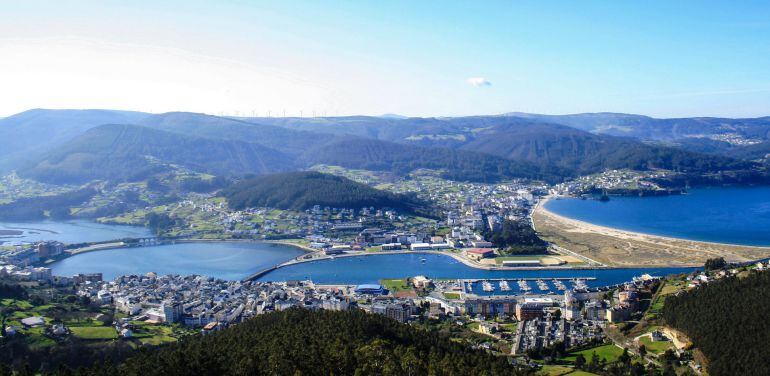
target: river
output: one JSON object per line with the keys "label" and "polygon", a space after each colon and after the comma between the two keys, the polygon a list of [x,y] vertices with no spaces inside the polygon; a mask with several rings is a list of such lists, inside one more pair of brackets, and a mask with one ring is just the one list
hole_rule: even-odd
{"label": "river", "polygon": [[727,188],[703,188],[690,190],[688,194],[657,197],[613,197],[608,201],[571,199],[550,200],[545,206],[549,211],[562,216],[598,225],[635,232],[700,241],[759,246],[770,246],[770,187],[748,187],[744,188],[731,187]]}
{"label": "river", "polygon": [[40,221],[18,222],[0,222],[0,243],[7,244],[14,244],[34,242],[46,240],[53,240],[70,243],[97,242],[125,238],[139,238],[152,236],[149,230],[143,227],[133,226],[102,224],[84,220],[73,220],[69,221]]}

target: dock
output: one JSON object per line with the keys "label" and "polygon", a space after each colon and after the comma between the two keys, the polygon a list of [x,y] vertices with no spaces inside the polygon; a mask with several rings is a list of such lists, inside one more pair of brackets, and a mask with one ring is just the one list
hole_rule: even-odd
{"label": "dock", "polygon": [[[458,281],[467,282],[492,281],[516,281],[520,280],[531,281],[543,280],[543,277],[532,277],[528,278],[514,277],[510,277],[508,278],[488,278],[466,279],[458,279]],[[577,280],[592,281],[597,280],[597,277],[548,277],[547,279],[551,280],[555,280],[568,281]]]}

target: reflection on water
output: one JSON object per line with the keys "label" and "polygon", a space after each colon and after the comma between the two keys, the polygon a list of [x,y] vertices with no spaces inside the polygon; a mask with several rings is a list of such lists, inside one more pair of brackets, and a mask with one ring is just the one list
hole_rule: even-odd
{"label": "reflection on water", "polygon": [[[0,222],[0,230],[8,230],[0,232],[0,242],[11,244],[49,240],[53,240],[70,243],[95,242],[126,238],[148,237],[152,236],[149,230],[143,227],[131,226],[102,224],[83,220],[75,220],[71,221],[48,221],[26,222]],[[5,233],[11,235],[3,235]]]}
{"label": "reflection on water", "polygon": [[770,187],[693,189],[688,194],[662,197],[613,197],[608,201],[570,199],[552,200],[545,205],[547,209],[559,215],[600,225],[638,232],[695,240],[750,245],[770,245]]}
{"label": "reflection on water", "polygon": [[[317,283],[343,283],[347,284],[376,283],[381,279],[390,278],[402,278],[423,275],[436,279],[467,279],[506,278],[513,281],[523,278],[540,278],[547,280],[554,278],[596,278],[585,283],[592,287],[611,285],[629,281],[634,277],[647,273],[653,275],[665,275],[692,271],[694,268],[647,268],[623,269],[552,270],[491,271],[473,268],[459,262],[449,256],[434,254],[397,254],[395,255],[375,255],[356,257],[339,257],[335,259],[297,264],[274,271],[262,277],[261,281],[278,281],[298,279],[311,279]],[[479,294],[483,294],[482,287],[478,287]]]}
{"label": "reflection on water", "polygon": [[184,275],[195,274],[230,280],[240,280],[255,272],[275,265],[300,255],[304,252],[291,246],[260,243],[215,242],[217,243],[185,243],[170,245],[128,248],[83,253],[52,264],[53,275],[70,276],[79,273],[88,273],[101,272],[106,280],[120,275],[143,274],[154,272],[161,274],[177,274]]}

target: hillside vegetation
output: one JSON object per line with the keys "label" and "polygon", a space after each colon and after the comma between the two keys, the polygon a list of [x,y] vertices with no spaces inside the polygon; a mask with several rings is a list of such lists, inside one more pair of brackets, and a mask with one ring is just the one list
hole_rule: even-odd
{"label": "hillside vegetation", "polygon": [[708,373],[713,376],[728,375],[770,375],[770,365],[767,361],[770,357],[770,322],[767,317],[770,306],[770,272],[755,272],[744,278],[731,277],[679,295],[666,297],[663,313],[663,317],[668,324],[685,333],[691,338],[695,346],[701,350],[708,360]]}
{"label": "hillside vegetation", "polygon": [[[744,159],[759,160],[766,155],[767,145],[731,147],[710,140],[699,143],[692,138],[660,137],[668,146],[646,144],[638,139],[617,137],[605,134],[604,129],[631,129],[651,121],[665,128],[670,123],[633,115],[554,117],[476,116],[453,118],[384,118],[360,116],[323,118],[232,118],[193,113],[176,112],[157,115],[114,111],[59,111],[35,110],[0,120],[0,133],[15,141],[11,153],[0,152],[0,172],[15,169],[20,175],[42,181],[57,183],[82,183],[93,180],[140,181],[176,165],[198,172],[224,176],[242,176],[305,169],[317,163],[406,174],[416,169],[442,170],[446,179],[489,182],[518,178],[543,180],[552,183],[609,169],[665,169],[696,174],[736,171],[755,173],[764,167]],[[767,140],[766,119],[723,120],[741,129],[741,136]],[[680,120],[671,124],[694,124],[686,129],[691,132],[697,124],[714,124],[710,119]],[[53,141],[36,143],[30,135],[51,133]],[[590,129],[593,133],[548,121]],[[588,128],[580,125],[582,121],[596,125]],[[684,146],[701,152],[688,151],[677,146]],[[34,153],[24,151],[33,145]],[[645,132],[628,134],[641,137]],[[624,124],[611,127],[616,120]]]}
{"label": "hillside vegetation", "polygon": [[414,212],[418,212],[426,206],[414,197],[378,190],[342,177],[315,172],[293,172],[287,173],[266,175],[250,179],[237,183],[223,191],[229,206],[234,209],[242,209],[250,207],[272,207],[281,209],[302,210],[311,208],[315,205],[343,208],[354,208],[369,207],[382,208],[386,207]]}
{"label": "hillside vegetation", "polygon": [[367,139],[350,139],[330,143],[310,150],[302,159],[304,165],[327,164],[351,168],[393,172],[397,174],[405,174],[416,169],[433,169],[443,171],[443,177],[453,180],[483,182],[494,182],[506,179],[519,178],[542,180],[554,183],[562,180],[571,173],[555,166],[538,165],[532,162],[512,160],[487,154],[470,151],[402,144],[384,141]]}
{"label": "hillside vegetation", "polygon": [[132,125],[103,125],[90,130],[64,146],[56,149],[28,168],[20,171],[20,175],[42,181],[57,183],[81,183],[96,179],[119,181],[132,181],[143,180],[156,173],[168,171],[168,164],[176,164],[198,172],[203,172],[226,176],[236,173],[263,173],[284,171],[292,167],[289,159],[280,152],[258,144],[232,140],[216,140],[173,133]]}
{"label": "hillside vegetation", "polygon": [[432,375],[512,375],[517,374],[506,358],[493,356],[481,350],[474,350],[431,332],[422,331],[382,316],[368,314],[361,311],[324,311],[314,312],[298,309],[265,314],[216,334],[190,338],[182,342],[172,344],[158,350],[142,352],[116,367],[108,365],[90,370],[85,374],[135,375],[139,376],[158,375]]}

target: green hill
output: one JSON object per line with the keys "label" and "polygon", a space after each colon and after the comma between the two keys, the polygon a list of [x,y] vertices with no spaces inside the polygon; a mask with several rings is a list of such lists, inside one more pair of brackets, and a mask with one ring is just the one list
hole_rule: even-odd
{"label": "green hill", "polygon": [[378,140],[351,138],[333,142],[311,149],[300,159],[301,163],[310,166],[317,164],[336,165],[351,168],[392,171],[398,174],[404,174],[417,169],[435,169],[444,171],[444,177],[452,180],[486,182],[492,182],[514,178],[523,178],[559,182],[566,176],[571,176],[570,172],[558,167],[539,165],[533,162],[512,160],[492,155],[470,151],[402,144]]}
{"label": "green hill", "polygon": [[559,125],[536,123],[523,123],[515,125],[497,126],[478,132],[474,140],[462,146],[461,148],[499,156],[513,160],[526,161],[559,167],[576,175],[588,174],[610,169],[630,169],[639,170],[662,169],[696,173],[749,169],[753,167],[752,163],[719,156],[701,154],[669,147],[649,145],[631,139],[592,134],[580,130]]}
{"label": "green hill", "polygon": [[314,312],[298,309],[265,314],[215,334],[190,338],[154,351],[143,351],[117,367],[105,366],[91,370],[85,374],[134,375],[324,375],[513,375],[519,374],[505,357],[500,357],[456,343],[434,332],[425,332],[382,316],[368,314],[358,310],[341,312],[327,311]]}
{"label": "green hill", "polygon": [[770,321],[768,321],[768,309],[770,309],[770,272],[753,272],[744,278],[732,277],[710,283],[703,287],[674,296],[667,297],[664,304],[663,317],[668,324],[685,333],[691,338],[695,346],[701,350],[709,362],[707,369],[709,375],[770,375],[770,365],[767,361],[770,357]]}
{"label": "green hill", "polygon": [[96,179],[123,181],[143,180],[155,173],[167,170],[169,164],[179,165],[195,171],[223,175],[254,173],[265,173],[289,170],[293,167],[291,159],[277,151],[258,144],[233,140],[218,140],[167,132],[134,125],[103,125],[90,130],[64,145],[54,150],[27,168],[20,170],[20,175],[42,181],[58,183],[81,183]]}
{"label": "green hill", "polygon": [[110,123],[128,124],[137,122],[150,115],[146,113],[125,111],[107,110],[61,110],[34,109],[0,119],[0,140],[4,141],[0,151],[0,171],[4,172],[22,161],[28,160],[30,156],[36,156],[97,126]]}
{"label": "green hill", "polygon": [[[463,156],[484,154],[516,162],[519,168],[514,169],[523,177],[532,171],[532,166],[537,166],[541,175],[556,175],[563,178],[598,172],[608,169],[627,169],[644,170],[661,168],[696,173],[707,173],[728,170],[746,170],[758,167],[751,163],[733,159],[728,156],[706,155],[673,147],[646,144],[635,138],[616,137],[627,135],[622,132],[600,132],[592,126],[586,127],[580,124],[594,124],[598,127],[622,120],[629,123],[622,126],[632,128],[642,120],[651,118],[619,114],[599,114],[595,116],[543,117],[521,114],[521,116],[473,116],[453,118],[410,118],[404,119],[365,117],[323,118],[257,118],[248,120],[294,129],[354,136],[429,148],[453,149],[470,153]],[[767,119],[755,119],[751,122],[734,120],[746,124],[747,136],[760,137],[763,124],[770,124]],[[702,124],[704,119],[689,119],[688,124]],[[637,136],[635,132],[626,136]],[[581,129],[592,130],[594,134]]]}
{"label": "green hill", "polygon": [[249,207],[273,207],[283,209],[302,210],[311,208],[315,205],[343,208],[353,208],[370,207],[381,208],[386,207],[414,212],[424,212],[426,206],[414,197],[396,194],[372,188],[366,185],[342,177],[315,172],[292,172],[267,175],[254,178],[237,183],[222,192],[230,207],[234,209],[243,209]]}
{"label": "green hill", "polygon": [[[14,140],[0,154],[0,172],[14,169],[23,175],[50,182],[83,182],[91,179],[140,180],[164,169],[163,165],[176,164],[197,171],[229,176],[303,169],[318,163],[365,169],[386,170],[401,174],[420,168],[442,169],[448,179],[476,181],[496,181],[515,178],[529,178],[554,182],[607,169],[667,169],[697,174],[727,171],[758,172],[762,167],[743,159],[762,159],[767,153],[767,144],[738,146],[690,137],[703,125],[702,131],[721,135],[716,123],[734,124],[740,136],[768,141],[767,119],[710,119],[704,118],[661,120],[622,114],[593,114],[557,117],[527,115],[513,116],[475,116],[452,118],[390,118],[359,116],[320,118],[232,118],[193,113],[175,112],[156,115],[115,111],[65,111],[33,110],[0,120],[0,138]],[[632,137],[656,140],[669,146],[647,144],[633,138],[620,138],[626,129],[641,130],[627,134]],[[660,124],[648,130],[647,123]],[[134,124],[120,126],[100,124]],[[43,140],[39,134],[51,135]]]}

